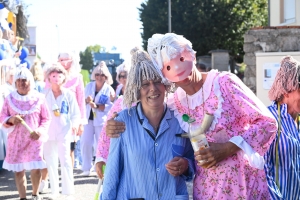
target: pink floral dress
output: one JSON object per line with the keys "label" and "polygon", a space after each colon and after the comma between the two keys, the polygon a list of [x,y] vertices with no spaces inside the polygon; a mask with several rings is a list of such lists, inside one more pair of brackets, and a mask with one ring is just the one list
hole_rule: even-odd
{"label": "pink floral dress", "polygon": [[[235,75],[224,72],[222,73],[212,70],[208,75],[203,87],[203,94],[201,89],[193,95],[189,96],[180,88],[177,89],[173,96],[169,97],[168,104],[171,109],[174,113],[184,131],[188,132],[188,124],[182,121],[182,115],[190,113],[200,124],[203,118],[203,111],[214,115],[214,120],[210,128],[205,134],[209,142],[220,143],[224,143],[238,136],[245,142],[252,147],[253,151],[257,152],[262,157],[268,149],[276,134],[277,126],[276,121],[269,111],[247,87]],[[250,166],[248,160],[244,158],[244,153],[241,149],[240,151],[217,164],[216,169],[207,169],[197,166],[197,172],[194,180],[193,199],[197,200],[204,199],[225,199],[249,199],[257,200],[270,199],[265,173],[263,169],[258,169]]]}
{"label": "pink floral dress", "polygon": [[[106,162],[106,161],[108,157],[110,143],[110,139],[106,134],[106,127],[107,121],[105,121],[104,125],[100,134],[100,136],[98,142],[96,157],[96,162],[98,162],[102,161]],[[124,109],[123,104],[123,96],[120,96],[115,102],[108,113],[107,118],[108,121],[116,111],[117,113]]]}
{"label": "pink floral dress", "polygon": [[5,160],[3,164],[3,168],[16,172],[19,172],[24,170],[41,169],[46,168],[46,164],[43,158],[42,152],[43,146],[43,142],[47,141],[47,132],[50,122],[50,114],[46,104],[44,95],[34,90],[27,95],[23,96],[19,95],[16,91],[7,96],[4,103],[0,116],[0,122],[5,123],[12,116],[19,114],[24,115],[24,120],[28,125],[31,129],[42,134],[39,140],[34,140],[30,138],[30,134],[28,130],[21,124],[16,125],[9,128],[8,129],[7,150]]}

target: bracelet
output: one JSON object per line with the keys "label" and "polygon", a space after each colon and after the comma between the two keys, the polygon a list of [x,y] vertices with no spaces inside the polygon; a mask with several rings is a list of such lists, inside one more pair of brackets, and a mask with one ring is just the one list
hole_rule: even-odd
{"label": "bracelet", "polygon": [[6,124],[12,126],[13,126],[13,123],[7,121]]}

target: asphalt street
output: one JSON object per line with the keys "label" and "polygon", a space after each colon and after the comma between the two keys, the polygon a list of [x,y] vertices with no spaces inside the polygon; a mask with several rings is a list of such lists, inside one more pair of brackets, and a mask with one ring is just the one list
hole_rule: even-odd
{"label": "asphalt street", "polygon": [[[73,200],[94,200],[94,198],[97,188],[98,179],[95,172],[92,172],[90,177],[81,176],[80,173],[83,171],[76,169],[74,171],[75,193],[73,196]],[[14,178],[14,174],[11,172],[2,169],[1,171],[0,169],[0,200],[14,200],[19,199],[17,189],[15,185]],[[29,198],[30,200],[31,194],[31,182],[29,176],[29,172],[27,172],[26,175],[28,183],[27,188],[27,198]],[[44,194],[39,194],[43,197],[48,197],[50,193],[50,189],[47,189]],[[66,200],[70,198],[63,195],[61,195],[56,199],[59,200]],[[188,188],[191,195],[192,189],[192,184],[188,182]],[[192,197],[190,194],[190,199],[192,199]]]}

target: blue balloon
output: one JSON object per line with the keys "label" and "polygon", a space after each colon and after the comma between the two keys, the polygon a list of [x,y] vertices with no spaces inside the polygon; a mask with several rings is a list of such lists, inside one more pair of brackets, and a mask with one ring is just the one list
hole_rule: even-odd
{"label": "blue balloon", "polygon": [[27,48],[25,47],[23,47],[21,51],[20,57],[19,55],[20,60],[23,60],[28,56],[29,52]]}
{"label": "blue balloon", "polygon": [[0,60],[2,60],[6,58],[6,52],[4,50],[0,49]]}
{"label": "blue balloon", "polygon": [[5,7],[3,3],[0,3],[0,9],[3,9]]}
{"label": "blue balloon", "polygon": [[26,63],[26,66],[29,70],[31,66],[30,60],[29,62],[27,59],[26,59],[22,60],[21,60],[20,64],[22,64]]}

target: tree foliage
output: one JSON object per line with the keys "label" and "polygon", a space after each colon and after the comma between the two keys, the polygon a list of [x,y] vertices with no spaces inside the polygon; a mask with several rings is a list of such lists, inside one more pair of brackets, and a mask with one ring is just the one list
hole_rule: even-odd
{"label": "tree foliage", "polygon": [[[193,43],[193,49],[197,51],[197,55],[206,55],[210,50],[219,49],[229,49],[232,55],[243,55],[243,35],[248,29],[257,26],[263,26],[267,25],[267,0],[181,0],[172,0],[172,6],[171,10],[172,14],[172,32],[183,35]],[[144,3],[142,3],[139,9],[140,13],[140,20],[143,26],[143,33],[141,34],[144,48],[147,48],[147,41],[154,33],[164,33],[168,32],[168,0],[149,0]]]}
{"label": "tree foliage", "polygon": [[100,52],[101,46],[99,45],[93,45],[95,46],[90,46],[86,47],[86,48],[83,52],[81,51],[79,55],[80,55],[80,64],[82,65],[82,69],[84,69],[89,70],[93,68],[94,64],[93,57],[93,53],[96,52]]}

